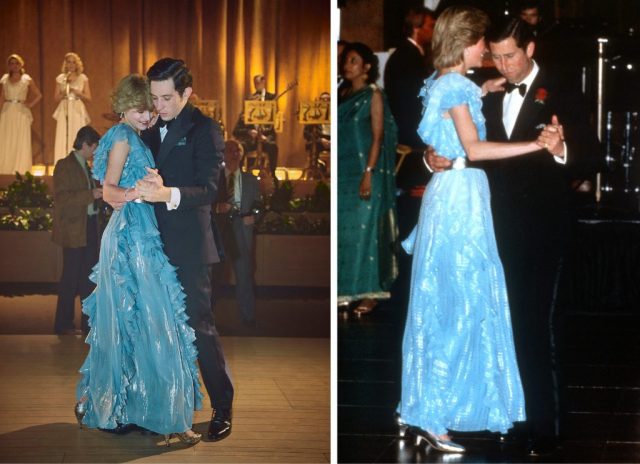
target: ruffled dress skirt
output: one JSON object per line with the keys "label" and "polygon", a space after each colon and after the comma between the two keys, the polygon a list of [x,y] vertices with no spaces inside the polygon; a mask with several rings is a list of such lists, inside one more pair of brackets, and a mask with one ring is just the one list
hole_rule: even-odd
{"label": "ruffled dress skirt", "polygon": [[77,400],[86,402],[86,413],[82,422],[88,426],[110,429],[120,424],[135,424],[160,434],[182,432],[192,427],[194,409],[201,409],[202,395],[199,388],[194,331],[186,322],[185,297],[173,266],[169,262],[163,251],[153,207],[149,204],[129,202],[119,211],[114,211],[102,238],[99,261],[90,277],[97,285],[95,291],[83,301],[83,312],[89,316],[90,331],[87,340],[91,349],[80,370],[82,378],[77,387]]}
{"label": "ruffled dress skirt", "polygon": [[440,435],[448,430],[505,432],[517,421],[525,421],[525,404],[514,347],[504,273],[497,251],[491,214],[488,182],[483,170],[467,168],[435,174],[426,188],[417,227],[402,244],[406,251],[413,254],[410,299],[403,343],[402,391],[398,412],[403,422]]}

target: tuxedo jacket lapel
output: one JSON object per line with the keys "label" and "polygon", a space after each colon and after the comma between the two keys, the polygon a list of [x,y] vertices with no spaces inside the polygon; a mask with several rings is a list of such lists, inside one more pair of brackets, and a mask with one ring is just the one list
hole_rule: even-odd
{"label": "tuxedo jacket lapel", "polygon": [[143,139],[150,149],[155,160],[157,165],[158,154],[160,149],[161,142],[159,129],[157,123],[153,128],[149,129],[141,134]]}
{"label": "tuxedo jacket lapel", "polygon": [[536,126],[535,122],[544,106],[535,102],[535,96],[537,89],[541,87],[542,71],[541,70],[533,81],[530,88],[525,97],[524,101],[520,110],[510,138],[510,140],[523,140],[532,137],[535,130],[531,130]]}
{"label": "tuxedo jacket lapel", "polygon": [[178,141],[184,137],[194,125],[191,119],[191,115],[193,107],[191,105],[187,104],[180,114],[172,127],[165,136],[164,140],[160,145],[157,158],[156,160],[158,167],[161,167]]}

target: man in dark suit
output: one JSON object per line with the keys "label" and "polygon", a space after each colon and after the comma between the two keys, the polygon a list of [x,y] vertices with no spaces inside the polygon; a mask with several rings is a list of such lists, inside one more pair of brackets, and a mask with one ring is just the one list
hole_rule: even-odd
{"label": "man in dark suit", "polygon": [[[417,130],[421,118],[423,106],[419,93],[424,81],[433,71],[430,55],[431,41],[435,19],[434,13],[427,8],[417,7],[409,10],[405,16],[403,26],[404,39],[388,59],[384,73],[384,88],[393,116],[398,128],[398,143],[407,146],[410,151],[404,158],[401,166],[396,175],[396,184],[400,192],[397,199],[398,219],[400,238],[404,239],[416,225],[420,209],[423,189],[429,178],[429,174],[422,164],[422,155],[425,145],[419,136]],[[409,278],[411,270],[411,256],[401,253],[399,260],[399,277],[394,284],[393,294],[402,299],[409,294]]]}
{"label": "man in dark suit", "polygon": [[208,432],[209,440],[221,440],[231,433],[231,411],[234,391],[227,370],[224,356],[214,321],[211,303],[210,266],[220,260],[215,244],[211,206],[216,196],[222,153],[224,146],[220,126],[188,103],[192,90],[192,75],[183,60],[163,58],[150,67],[147,73],[153,101],[160,118],[155,126],[142,134],[143,141],[150,147],[156,161],[157,171],[149,169],[149,174],[135,186],[144,201],[155,203],[155,211],[165,251],[171,263],[177,267],[178,276],[186,295],[186,312],[189,317],[188,322],[195,331],[199,364],[204,384],[210,397],[213,413]]}
{"label": "man in dark suit", "polygon": [[[260,199],[260,189],[258,179],[250,173],[242,172],[241,167],[243,153],[241,144],[235,140],[226,140],[225,145],[224,159],[225,165],[220,175],[219,189],[216,202],[216,222],[221,228],[222,241],[225,251],[227,260],[232,264],[235,276],[235,288],[236,298],[244,325],[251,327],[255,326],[254,262],[254,227],[257,213],[256,208]],[[223,274],[223,269],[217,264],[214,268],[214,280],[218,283]]]}
{"label": "man in dark suit", "polygon": [[[543,128],[543,138],[552,157],[544,150],[518,157],[481,163],[489,179],[496,239],[506,278],[518,364],[525,395],[527,422],[516,430],[527,437],[528,452],[532,455],[549,454],[556,448],[562,423],[556,363],[556,340],[554,326],[555,298],[563,253],[569,243],[575,220],[571,182],[591,175],[600,153],[599,143],[588,121],[588,111],[581,95],[570,85],[563,84],[560,77],[540,67],[533,59],[535,44],[531,28],[520,19],[507,18],[496,24],[486,35],[494,64],[505,80],[506,92],[489,93],[483,100],[483,110],[486,120],[487,140],[499,142],[536,140]],[[433,167],[441,166],[440,161],[429,156],[429,164]]]}
{"label": "man in dark suit", "polygon": [[[259,142],[262,150],[267,154],[269,165],[269,170],[274,180],[275,178],[275,171],[277,166],[278,152],[277,140],[274,125],[264,125],[258,126],[245,124],[244,119],[244,112],[241,112],[233,131],[233,136],[242,142],[245,153],[258,149]],[[266,80],[264,75],[255,75],[254,80],[255,92],[248,98],[252,100],[265,101],[276,100],[276,95],[266,91]]]}
{"label": "man in dark suit", "polygon": [[[57,162],[54,171],[54,214],[52,240],[63,247],[63,266],[61,279],[59,285],[54,329],[57,334],[64,335],[75,334],[74,321],[75,296],[79,295],[82,301],[95,289],[95,284],[89,280],[91,270],[98,260],[98,227],[97,223],[98,211],[95,202],[102,197],[102,189],[94,184],[86,162],[92,158],[100,138],[96,130],[89,126],[85,126],[78,131],[73,146],[74,150],[66,157]],[[89,333],[88,317],[82,313],[82,332]]]}
{"label": "man in dark suit", "polygon": [[433,71],[433,67],[430,61],[430,47],[435,19],[433,12],[423,7],[412,9],[405,16],[403,28],[405,38],[402,42],[390,56],[386,64],[384,74],[384,89],[395,121],[398,127],[398,143],[417,149],[420,153],[425,145],[417,134],[417,128],[421,118],[422,110],[422,101],[418,96],[424,81]]}

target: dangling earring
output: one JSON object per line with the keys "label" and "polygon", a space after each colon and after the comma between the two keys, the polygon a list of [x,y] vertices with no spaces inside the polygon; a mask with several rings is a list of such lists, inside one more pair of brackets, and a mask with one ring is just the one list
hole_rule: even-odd
{"label": "dangling earring", "polygon": [[119,113],[119,116],[122,120],[124,117],[124,112],[120,112],[122,113]]}

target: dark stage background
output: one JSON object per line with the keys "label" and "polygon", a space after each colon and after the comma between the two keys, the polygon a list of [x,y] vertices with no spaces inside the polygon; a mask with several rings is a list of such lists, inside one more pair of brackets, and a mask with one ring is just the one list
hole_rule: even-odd
{"label": "dark stage background", "polygon": [[242,108],[244,97],[253,91],[252,76],[261,73],[267,77],[267,91],[280,93],[295,79],[299,79],[300,85],[279,100],[279,109],[284,112],[284,132],[279,135],[280,166],[304,166],[306,162],[302,127],[296,121],[297,101],[314,99],[323,91],[330,91],[330,1],[274,0],[0,0],[0,52],[3,74],[6,70],[5,58],[15,52],[26,60],[25,67],[43,93],[43,100],[33,108],[33,141],[34,163],[52,164],[55,123],[54,79],[60,72],[65,52],[74,51],[82,58],[93,97],[88,106],[93,125],[101,134],[112,125],[102,114],[111,111],[109,96],[112,89],[122,76],[132,72],[142,73],[159,58],[169,56],[184,58],[194,75],[194,91],[200,98],[219,100],[223,124],[230,134]]}

